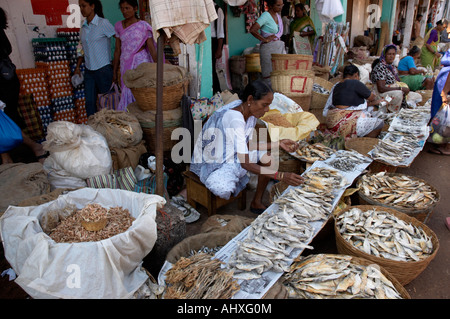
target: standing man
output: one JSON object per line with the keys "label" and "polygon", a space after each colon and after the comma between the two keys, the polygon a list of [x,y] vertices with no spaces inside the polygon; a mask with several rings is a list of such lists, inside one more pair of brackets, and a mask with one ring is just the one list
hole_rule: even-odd
{"label": "standing man", "polygon": [[416,18],[416,20],[413,25],[413,28],[411,37],[411,41],[413,41],[417,38],[420,37],[420,33],[421,23],[422,15],[420,14],[418,14]]}
{"label": "standing man", "polygon": [[224,41],[224,14],[222,8],[215,3],[215,7],[217,12],[218,18],[211,23],[212,57],[212,65],[213,75],[212,73],[213,81],[213,94],[221,91],[220,83],[217,74],[216,70],[216,66],[217,60],[222,57],[222,52]]}

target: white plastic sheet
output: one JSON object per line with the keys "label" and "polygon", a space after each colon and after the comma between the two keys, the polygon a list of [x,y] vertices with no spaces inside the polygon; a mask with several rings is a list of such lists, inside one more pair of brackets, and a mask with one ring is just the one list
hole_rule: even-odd
{"label": "white plastic sheet", "polygon": [[[63,298],[108,299],[129,298],[149,278],[141,266],[143,258],[151,251],[157,239],[156,210],[165,204],[165,198],[158,196],[113,189],[100,189],[84,188],[60,196],[55,200],[39,206],[23,207],[10,206],[0,219],[0,234],[3,242],[6,258],[18,276],[15,282],[34,298]],[[128,230],[110,238],[95,242],[69,243],[57,243],[44,233],[46,216],[49,211],[62,208],[69,204],[73,204],[80,209],[91,203],[97,203],[107,208],[119,206],[129,210],[135,220]]]}

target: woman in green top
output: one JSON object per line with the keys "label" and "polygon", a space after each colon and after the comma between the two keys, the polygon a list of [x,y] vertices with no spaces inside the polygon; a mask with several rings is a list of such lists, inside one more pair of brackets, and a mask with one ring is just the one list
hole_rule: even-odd
{"label": "woman in green top", "polygon": [[[295,19],[291,22],[290,27],[290,44],[289,48],[291,53],[303,54],[307,54],[311,55],[313,50],[314,41],[316,33],[315,28],[313,22],[310,17],[306,14],[304,6],[302,3],[297,3],[295,6]],[[308,54],[308,50],[303,50],[303,52],[294,52],[293,41],[294,37],[297,42],[309,44],[311,49]],[[300,47],[305,47],[301,45]]]}

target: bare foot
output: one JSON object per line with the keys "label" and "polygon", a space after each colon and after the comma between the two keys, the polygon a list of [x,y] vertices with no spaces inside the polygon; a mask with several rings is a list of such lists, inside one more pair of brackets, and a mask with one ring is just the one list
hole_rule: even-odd
{"label": "bare foot", "polygon": [[14,163],[12,159],[9,154],[10,153],[2,153],[1,156],[2,164],[5,164]]}

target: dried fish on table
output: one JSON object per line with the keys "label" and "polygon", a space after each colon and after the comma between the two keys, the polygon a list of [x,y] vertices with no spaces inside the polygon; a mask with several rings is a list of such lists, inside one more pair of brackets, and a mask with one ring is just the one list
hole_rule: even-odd
{"label": "dried fish on table", "polygon": [[336,298],[345,299],[351,299],[355,298],[364,299],[402,299],[400,294],[393,284],[378,268],[371,265],[365,266],[353,261],[352,256],[342,255],[332,255],[320,254],[301,257],[291,265],[291,271],[283,276],[283,284],[287,289],[289,298],[314,299],[332,299]]}
{"label": "dried fish on table", "polygon": [[359,184],[360,189],[364,195],[377,201],[383,204],[395,207],[422,209],[429,207],[438,201],[438,194],[430,185],[420,180],[404,175],[398,175],[386,174],[384,171],[376,174],[368,174],[361,177]]}
{"label": "dried fish on table", "polygon": [[335,151],[335,150],[324,145],[320,143],[309,144],[308,142],[304,141],[299,142],[299,148],[296,152],[299,158],[307,162],[312,163],[318,160],[324,160],[330,157]]}
{"label": "dried fish on table", "polygon": [[240,288],[238,283],[233,277],[233,273],[221,267],[223,263],[218,259],[212,258],[212,255],[204,253],[199,253],[187,258],[182,256],[165,274],[165,280],[167,287],[163,297],[166,299],[230,299]]}
{"label": "dried fish on table", "polygon": [[372,159],[377,160],[395,165],[399,165],[406,159],[410,157],[413,153],[412,149],[403,148],[399,147],[399,145],[390,141],[384,140],[380,140],[374,147],[371,154]]}
{"label": "dried fish on table", "polygon": [[326,161],[327,164],[334,168],[338,170],[345,171],[354,171],[358,166],[362,164],[369,163],[373,160],[353,150],[349,150],[347,151],[338,151],[333,157]]}
{"label": "dried fish on table", "polygon": [[344,176],[340,174],[338,170],[321,167],[316,167],[310,169],[302,174],[305,180],[304,185],[314,187],[321,189],[339,189],[345,186],[347,182]]}
{"label": "dried fish on table", "polygon": [[419,261],[427,258],[434,252],[433,244],[431,239],[422,228],[406,222],[387,212],[385,212],[381,209],[371,209],[364,211],[359,208],[352,208],[336,217],[336,225],[342,237],[349,243],[356,248],[368,254],[392,260],[409,262],[414,261]]}

